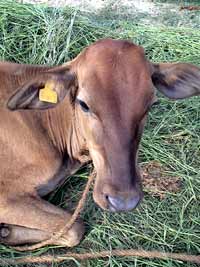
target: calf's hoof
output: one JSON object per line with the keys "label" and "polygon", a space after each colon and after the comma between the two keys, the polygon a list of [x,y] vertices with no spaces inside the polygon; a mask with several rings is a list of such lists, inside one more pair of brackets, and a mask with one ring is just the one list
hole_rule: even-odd
{"label": "calf's hoof", "polygon": [[0,224],[0,240],[2,241],[10,235],[10,231],[9,227],[4,225],[5,224]]}

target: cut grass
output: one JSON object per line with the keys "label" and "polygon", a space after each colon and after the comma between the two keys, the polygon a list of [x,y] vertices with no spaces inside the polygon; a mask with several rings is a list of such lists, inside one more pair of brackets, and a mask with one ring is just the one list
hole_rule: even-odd
{"label": "cut grass", "polygon": [[[169,169],[171,175],[181,177],[183,186],[181,191],[173,195],[169,194],[163,201],[146,193],[143,202],[135,211],[124,214],[113,214],[103,211],[95,205],[90,194],[81,217],[86,223],[86,236],[79,246],[72,250],[80,252],[119,248],[141,248],[149,250],[157,249],[161,251],[178,252],[183,252],[191,254],[200,254],[200,181],[199,177],[200,135],[200,102],[198,97],[180,101],[174,102],[160,96],[158,105],[152,108],[144,133],[140,149],[140,160],[141,166],[149,161],[157,160]],[[0,0],[0,59],[18,62],[36,64],[59,64],[65,62],[76,55],[85,47],[97,39],[106,37],[123,38],[129,39],[144,46],[148,57],[154,62],[171,61],[179,61],[200,64],[199,48],[200,44],[200,31],[196,29],[184,28],[158,27],[137,25],[135,21],[123,20],[101,21],[69,8],[61,9],[42,6],[22,5],[13,1],[6,1]],[[63,207],[73,209],[80,197],[87,179],[88,171],[86,167],[72,177],[68,178],[65,184],[50,196],[51,201]],[[185,263],[179,261],[163,260],[155,260],[111,257],[107,259],[90,260],[80,266],[93,267],[108,266],[167,267],[195,267],[195,264]],[[11,248],[0,245],[1,257],[18,257],[27,254],[16,252]],[[31,253],[36,256],[47,251],[54,253],[65,252],[65,249],[43,248]],[[51,264],[51,266],[79,266],[78,261],[67,261],[63,264]]]}

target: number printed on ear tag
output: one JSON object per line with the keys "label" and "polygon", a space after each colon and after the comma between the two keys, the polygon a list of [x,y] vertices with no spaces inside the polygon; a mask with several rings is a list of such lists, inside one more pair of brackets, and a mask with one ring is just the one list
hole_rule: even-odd
{"label": "number printed on ear tag", "polygon": [[39,100],[45,102],[53,103],[57,103],[58,102],[57,91],[56,93],[53,89],[53,83],[48,82],[44,85],[46,86],[42,89],[40,89],[39,94]]}

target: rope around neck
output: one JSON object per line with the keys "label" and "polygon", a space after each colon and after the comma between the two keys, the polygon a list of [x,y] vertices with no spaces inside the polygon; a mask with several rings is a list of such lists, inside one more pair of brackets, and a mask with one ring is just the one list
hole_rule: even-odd
{"label": "rope around neck", "polygon": [[[161,259],[169,259],[185,261],[200,264],[200,255],[190,255],[182,253],[168,253],[156,251],[150,251],[130,249],[125,250],[115,249],[116,250],[106,251],[82,253],[66,253],[62,255],[54,255],[30,256],[26,256],[22,258],[14,259],[0,259],[1,266],[8,266],[12,264],[42,263],[49,263],[53,262],[57,263],[68,260],[72,258],[79,260],[83,260],[100,258],[104,258],[112,256],[129,257],[140,257],[152,259],[154,258]],[[68,231],[72,226],[78,217],[85,203],[86,199],[88,193],[95,176],[94,171],[90,176],[87,183],[80,200],[69,222],[60,229],[49,238],[49,239],[31,246],[18,246],[13,248],[19,251],[28,251],[40,248],[44,246],[52,244],[56,240],[61,237],[62,237],[63,233]]]}

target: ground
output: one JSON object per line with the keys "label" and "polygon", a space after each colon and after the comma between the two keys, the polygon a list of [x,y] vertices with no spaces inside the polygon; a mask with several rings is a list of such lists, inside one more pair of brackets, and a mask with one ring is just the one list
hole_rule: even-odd
{"label": "ground", "polygon": [[175,1],[166,1],[144,0],[117,0],[119,1],[111,0],[97,0],[93,1],[87,0],[17,0],[24,3],[45,4],[49,6],[59,7],[63,7],[70,6],[77,8],[83,11],[102,15],[107,13],[113,16],[122,17],[126,19],[132,19],[140,23],[148,25],[164,25],[175,26],[198,27],[200,20],[200,16],[196,16],[195,12],[189,12],[189,13],[185,10],[181,10],[181,7],[197,5],[199,1],[185,1],[181,0]]}

